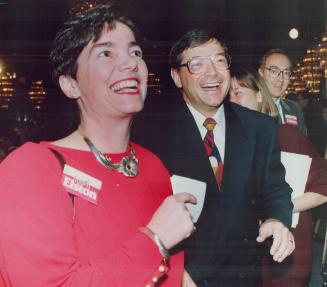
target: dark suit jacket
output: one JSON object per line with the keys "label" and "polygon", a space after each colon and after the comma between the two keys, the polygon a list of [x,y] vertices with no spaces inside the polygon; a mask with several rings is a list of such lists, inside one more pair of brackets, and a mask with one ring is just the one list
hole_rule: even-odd
{"label": "dark suit jacket", "polygon": [[305,120],[303,112],[299,104],[294,101],[286,99],[282,99],[281,101],[281,105],[283,112],[284,118],[284,122],[286,122],[285,114],[286,116],[286,114],[294,116],[296,116],[297,120],[297,126],[300,131],[306,136],[308,135],[307,129],[305,124]]}
{"label": "dark suit jacket", "polygon": [[226,138],[223,179],[220,193],[198,129],[195,122],[184,101],[180,99],[175,104],[169,103],[167,108],[160,104],[160,109],[153,111],[147,111],[135,121],[132,136],[134,140],[148,148],[158,155],[171,173],[202,181],[207,184],[206,195],[203,209],[197,224],[197,231],[187,240],[183,244],[186,254],[186,267],[194,280],[199,281],[210,278],[218,278],[220,282],[227,282],[219,286],[242,286],[240,285],[231,285],[234,279],[246,280],[254,276],[259,276],[256,268],[259,263],[258,248],[256,241],[259,225],[259,219],[273,218],[280,219],[287,227],[291,225],[292,204],[290,198],[291,190],[284,180],[284,169],[280,161],[280,151],[277,144],[275,132],[276,125],[273,119],[261,114],[228,102],[224,102],[226,123]]}

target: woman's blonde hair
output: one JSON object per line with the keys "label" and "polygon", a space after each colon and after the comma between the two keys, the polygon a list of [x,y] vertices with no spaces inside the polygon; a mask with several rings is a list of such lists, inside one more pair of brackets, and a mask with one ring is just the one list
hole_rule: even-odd
{"label": "woman's blonde hair", "polygon": [[270,116],[275,117],[279,114],[276,107],[271,97],[268,89],[264,81],[257,72],[252,72],[248,70],[241,69],[236,72],[233,76],[237,81],[240,86],[248,88],[256,92],[260,92],[262,100],[262,101],[258,103],[259,112],[266,114]]}

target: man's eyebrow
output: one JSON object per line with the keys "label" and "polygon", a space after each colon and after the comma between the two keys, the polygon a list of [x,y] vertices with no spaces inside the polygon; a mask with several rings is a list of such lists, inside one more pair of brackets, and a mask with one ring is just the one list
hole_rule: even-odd
{"label": "man's eyebrow", "polygon": [[275,65],[270,65],[269,68],[275,68],[279,69],[279,67]]}
{"label": "man's eyebrow", "polygon": [[[278,66],[274,65],[270,65],[269,68],[275,68],[281,70]],[[283,69],[283,71],[286,70],[291,70],[291,67],[286,67],[288,68]]]}

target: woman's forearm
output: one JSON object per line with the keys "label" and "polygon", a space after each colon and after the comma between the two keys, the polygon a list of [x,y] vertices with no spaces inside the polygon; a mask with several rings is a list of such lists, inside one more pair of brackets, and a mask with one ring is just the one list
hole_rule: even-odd
{"label": "woman's forearm", "polygon": [[298,212],[309,210],[322,204],[326,202],[327,202],[327,197],[323,195],[317,193],[311,192],[307,192],[302,195],[302,196],[292,199],[293,205],[294,203],[293,213]]}

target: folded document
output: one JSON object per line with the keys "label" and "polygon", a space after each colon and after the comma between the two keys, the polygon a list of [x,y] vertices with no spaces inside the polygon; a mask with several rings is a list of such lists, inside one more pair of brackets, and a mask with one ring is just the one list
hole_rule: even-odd
{"label": "folded document", "polygon": [[[299,154],[286,152],[281,152],[281,161],[286,169],[286,173],[285,180],[290,186],[293,190],[292,195],[292,199],[300,196],[304,193],[306,184],[308,177],[311,164],[312,158],[306,155]],[[292,227],[294,228],[297,226],[299,218],[299,213],[293,213],[292,222]]]}
{"label": "folded document", "polygon": [[171,182],[173,193],[174,194],[176,194],[182,192],[186,192],[191,194],[196,197],[197,201],[197,204],[193,204],[187,203],[186,205],[192,216],[194,224],[196,222],[197,222],[202,210],[205,196],[206,188],[206,183],[200,181],[185,177],[174,175],[172,176],[171,177]]}

